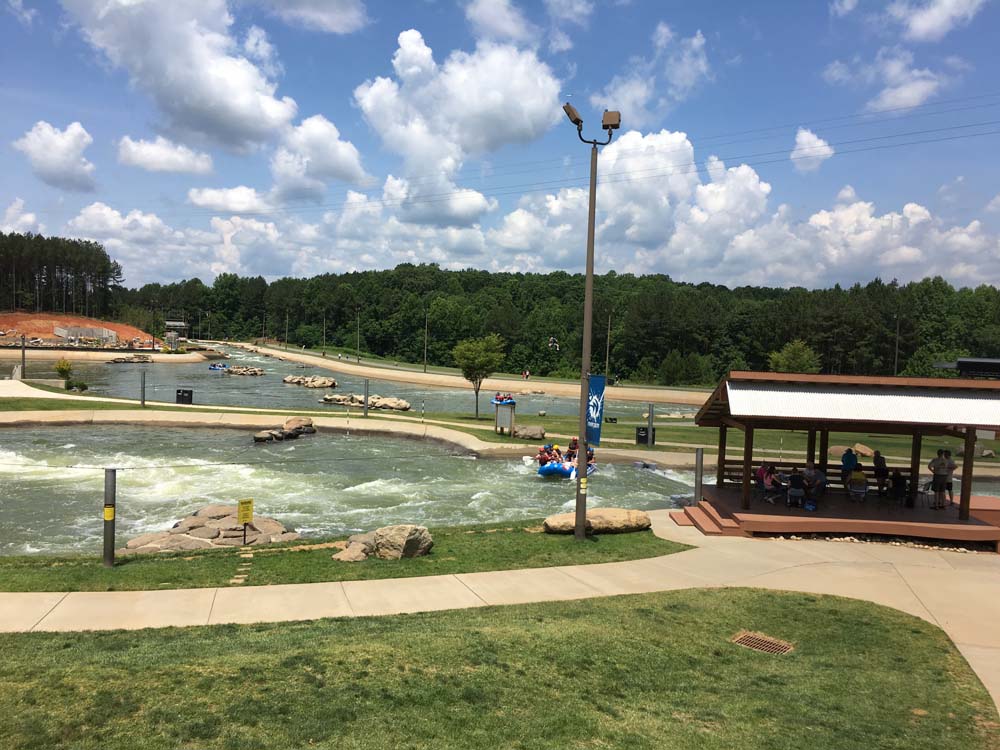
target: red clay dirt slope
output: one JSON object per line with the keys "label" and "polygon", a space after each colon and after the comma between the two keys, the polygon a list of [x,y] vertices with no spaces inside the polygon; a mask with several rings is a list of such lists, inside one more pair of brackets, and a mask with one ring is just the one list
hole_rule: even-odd
{"label": "red clay dirt slope", "polygon": [[121,341],[130,341],[137,336],[143,341],[154,338],[151,335],[127,324],[103,321],[82,316],[44,312],[40,313],[0,312],[0,331],[12,334],[6,337],[0,336],[0,341],[10,342],[14,337],[19,341],[21,334],[26,335],[29,339],[35,337],[47,340],[62,340],[54,334],[55,327],[101,327],[115,331]]}

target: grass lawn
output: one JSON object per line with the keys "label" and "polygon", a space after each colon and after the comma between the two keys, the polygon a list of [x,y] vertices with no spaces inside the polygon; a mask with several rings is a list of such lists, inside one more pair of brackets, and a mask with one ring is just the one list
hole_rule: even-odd
{"label": "grass lawn", "polygon": [[[650,531],[631,534],[605,535],[578,544],[571,536],[525,532],[524,528],[538,527],[540,520],[500,525],[481,525],[430,529],[435,543],[432,553],[425,557],[394,561],[371,559],[361,563],[343,563],[329,559],[336,549],[296,551],[256,549],[246,585],[256,585],[388,578],[621,561],[669,554],[687,549],[684,545],[655,537]],[[236,549],[119,557],[115,569],[102,568],[99,550],[88,556],[65,557],[35,556],[0,557],[0,591],[82,591],[137,590],[226,586],[242,560]]]}
{"label": "grass lawn", "polygon": [[[105,633],[0,635],[0,745],[7,750],[92,750],[191,748],[214,750],[310,748],[406,748],[421,749],[568,748],[809,750],[985,750],[998,747],[998,716],[987,693],[941,629],[898,611],[848,599],[743,589],[701,590],[401,616],[247,626],[221,626]],[[728,642],[740,629],[761,631],[794,643],[795,651],[783,656],[764,655]]]}

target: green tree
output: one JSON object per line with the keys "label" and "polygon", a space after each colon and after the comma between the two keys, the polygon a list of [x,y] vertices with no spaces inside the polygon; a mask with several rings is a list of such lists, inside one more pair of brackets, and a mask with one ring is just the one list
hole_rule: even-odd
{"label": "green tree", "polygon": [[475,416],[479,419],[479,392],[483,381],[495,372],[502,366],[505,356],[504,350],[505,344],[504,339],[496,334],[491,334],[482,338],[467,339],[460,342],[453,348],[452,355],[456,365],[462,372],[463,377],[471,383],[474,389],[476,402]]}
{"label": "green tree", "polygon": [[820,355],[800,338],[785,344],[779,351],[772,351],[768,357],[768,363],[771,370],[777,372],[804,373],[818,373],[821,369]]}
{"label": "green tree", "polygon": [[905,367],[900,374],[909,377],[938,377],[945,378],[958,376],[957,370],[943,369],[936,367],[937,363],[953,363],[959,358],[970,356],[968,350],[960,348],[948,348],[933,344],[925,344],[917,349],[907,361]]}

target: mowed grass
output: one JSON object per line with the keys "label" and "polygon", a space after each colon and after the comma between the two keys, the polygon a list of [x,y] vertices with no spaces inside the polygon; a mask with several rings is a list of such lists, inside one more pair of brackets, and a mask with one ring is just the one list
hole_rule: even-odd
{"label": "mowed grass", "polygon": [[[740,589],[675,592],[580,601],[399,616],[250,626],[224,626],[105,633],[0,635],[0,745],[7,750],[92,750],[191,748],[217,750],[309,748],[410,749],[581,748],[764,750],[860,750],[885,749],[985,750],[998,747],[998,716],[986,692],[942,630],[909,615],[868,603],[831,597]],[[741,629],[758,630],[794,643],[794,652],[783,656],[764,655],[728,642]]]}
{"label": "mowed grass", "polygon": [[[318,542],[309,539],[276,548],[256,548],[246,585],[255,585],[376,579],[620,561],[670,554],[689,548],[685,545],[658,538],[648,531],[629,534],[603,535],[578,543],[572,536],[527,532],[525,528],[538,529],[540,520],[505,524],[430,528],[435,543],[430,556],[394,561],[370,559],[360,563],[344,563],[330,559],[337,549],[293,551],[287,547]],[[0,557],[0,591],[78,591],[147,590],[226,586],[242,562],[237,549],[191,553],[119,556],[115,568],[103,568],[99,550],[88,556],[57,557],[37,556]]]}

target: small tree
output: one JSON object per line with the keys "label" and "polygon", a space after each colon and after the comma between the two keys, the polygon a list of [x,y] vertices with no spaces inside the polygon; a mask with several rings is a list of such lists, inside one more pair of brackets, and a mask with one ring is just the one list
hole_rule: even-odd
{"label": "small tree", "polygon": [[55,364],[55,370],[60,379],[65,380],[70,380],[72,373],[72,364],[65,358],[60,358]]}
{"label": "small tree", "polygon": [[821,369],[821,362],[819,354],[802,340],[795,340],[785,345],[781,350],[772,352],[768,355],[768,363],[771,370],[775,372],[804,373],[819,373]]}
{"label": "small tree", "polygon": [[462,372],[463,377],[471,383],[474,389],[476,402],[475,416],[479,419],[479,392],[483,381],[500,368],[505,358],[504,351],[505,342],[502,337],[496,334],[491,334],[482,338],[467,339],[460,342],[454,347],[452,355],[455,362]]}

